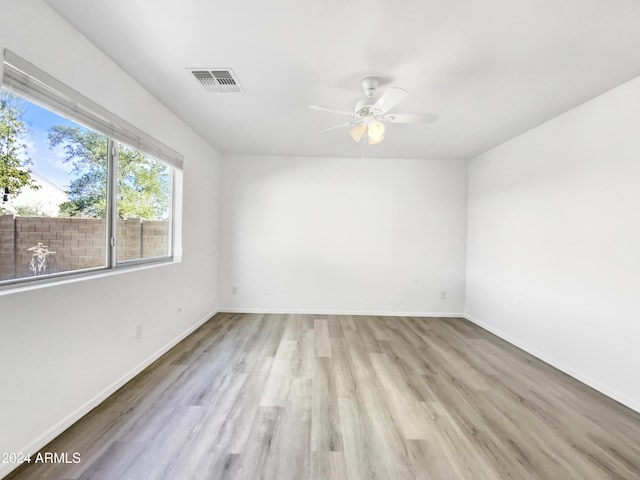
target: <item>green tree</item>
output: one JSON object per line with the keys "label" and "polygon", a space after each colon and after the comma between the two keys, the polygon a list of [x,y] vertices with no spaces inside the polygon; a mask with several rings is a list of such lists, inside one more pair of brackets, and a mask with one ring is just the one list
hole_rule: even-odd
{"label": "green tree", "polygon": [[5,201],[9,195],[17,196],[25,186],[35,190],[40,187],[30,176],[31,170],[27,167],[33,163],[26,153],[26,146],[24,142],[24,137],[28,131],[26,123],[23,119],[24,109],[21,99],[3,89],[0,96],[0,195]]}
{"label": "green tree", "polygon": [[[69,200],[60,205],[60,214],[66,216],[74,216],[100,218],[106,218],[107,198],[106,186],[107,182],[108,142],[106,137],[98,133],[77,127],[57,125],[49,130],[48,138],[51,148],[62,144],[65,152],[64,162],[71,162],[73,166],[71,174],[74,178],[68,188]],[[118,165],[118,217],[122,219],[130,218],[161,219],[168,218],[169,183],[169,169],[164,165],[131,148],[120,146]]]}
{"label": "green tree", "polygon": [[50,217],[50,215],[46,213],[43,209],[41,201],[31,205],[17,205],[14,207],[17,215],[24,217]]}
{"label": "green tree", "polygon": [[118,173],[118,218],[144,218],[150,220],[156,220],[167,219],[169,214],[170,174],[169,168],[160,162],[148,157],[136,150],[121,145],[119,150]]}

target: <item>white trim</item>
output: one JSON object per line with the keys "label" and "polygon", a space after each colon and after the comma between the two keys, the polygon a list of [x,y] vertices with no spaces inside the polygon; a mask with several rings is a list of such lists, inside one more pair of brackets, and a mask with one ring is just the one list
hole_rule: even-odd
{"label": "white trim", "polygon": [[640,413],[640,403],[622,394],[606,385],[575,369],[538,350],[515,338],[468,314],[463,314],[464,318],[493,334],[543,361],[584,384],[592,388],[635,411]]}
{"label": "white trim", "polygon": [[99,267],[91,269],[62,272],[58,274],[52,274],[41,278],[27,277],[27,280],[17,279],[18,281],[11,283],[7,283],[0,285],[0,296],[18,293],[43,288],[52,287],[84,281],[125,273],[131,273],[140,270],[178,264],[182,261],[168,257],[157,257],[163,259],[147,262],[134,264],[129,266],[121,265],[116,268]]}
{"label": "white trim", "polygon": [[[119,389],[143,371],[155,361],[209,320],[211,318],[218,313],[217,309],[202,318],[197,322],[121,377],[101,391],[90,400],[72,412],[19,451],[24,454],[34,454],[49,443],[92,410],[98,406]],[[12,471],[20,466],[20,464],[0,464],[0,479],[3,478]]]}
{"label": "white trim", "polygon": [[367,316],[387,316],[410,317],[428,317],[465,318],[464,313],[424,312],[401,312],[379,311],[338,310],[304,309],[289,309],[283,308],[275,309],[253,308],[243,308],[221,307],[217,310],[221,313],[254,313],[277,314],[295,314],[328,315],[344,315]]}

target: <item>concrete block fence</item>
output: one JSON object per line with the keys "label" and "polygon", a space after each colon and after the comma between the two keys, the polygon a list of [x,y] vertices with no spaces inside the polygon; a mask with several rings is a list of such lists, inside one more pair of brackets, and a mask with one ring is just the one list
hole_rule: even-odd
{"label": "concrete block fence", "polygon": [[[0,280],[32,276],[29,266],[33,252],[28,250],[40,242],[56,253],[52,255],[53,272],[61,272],[101,266],[105,264],[106,247],[105,228],[105,219],[30,217],[3,215],[0,219]],[[169,221],[150,221],[136,218],[117,221],[117,249],[119,261],[167,255],[169,242]]]}

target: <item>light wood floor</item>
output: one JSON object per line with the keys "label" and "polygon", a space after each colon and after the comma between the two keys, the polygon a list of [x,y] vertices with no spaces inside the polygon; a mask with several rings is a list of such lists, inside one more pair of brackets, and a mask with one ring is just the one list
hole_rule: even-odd
{"label": "light wood floor", "polygon": [[219,314],[44,449],[50,452],[79,452],[83,461],[75,465],[23,465],[9,479],[171,480],[204,479],[288,480],[519,479],[640,479],[640,416],[463,319],[294,315]]}

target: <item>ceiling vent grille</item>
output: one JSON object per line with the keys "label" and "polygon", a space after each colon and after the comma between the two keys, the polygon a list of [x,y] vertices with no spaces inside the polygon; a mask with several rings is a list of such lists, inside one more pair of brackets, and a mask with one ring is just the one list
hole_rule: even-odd
{"label": "ceiling vent grille", "polygon": [[221,69],[190,69],[193,76],[208,92],[224,93],[243,92],[241,85],[234,73],[231,69]]}

